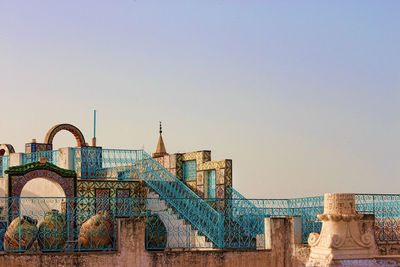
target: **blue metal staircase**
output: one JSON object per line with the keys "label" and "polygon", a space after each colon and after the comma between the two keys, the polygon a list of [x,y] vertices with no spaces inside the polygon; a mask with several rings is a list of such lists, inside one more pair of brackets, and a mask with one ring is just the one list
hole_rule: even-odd
{"label": "blue metal staircase", "polygon": [[143,157],[140,164],[141,174],[140,178],[142,179],[170,205],[176,209],[182,217],[183,217],[195,227],[219,248],[224,248],[224,216],[215,210],[205,201],[196,194],[188,187],[148,154],[143,151]]}
{"label": "blue metal staircase", "polygon": [[257,236],[264,233],[263,217],[265,217],[262,211],[251,202],[231,187],[227,188],[230,198],[228,199],[221,199],[224,209],[223,213],[217,212],[208,202],[201,198],[163,166],[151,156],[143,150],[127,150],[92,148],[76,148],[74,152],[75,169],[76,169],[78,176],[85,178],[117,178],[121,180],[126,180],[141,179],[144,181],[186,220],[194,226],[201,234],[205,236],[219,248],[231,247],[233,243],[229,241],[233,239],[236,245],[239,239],[243,244],[243,238],[252,243]]}

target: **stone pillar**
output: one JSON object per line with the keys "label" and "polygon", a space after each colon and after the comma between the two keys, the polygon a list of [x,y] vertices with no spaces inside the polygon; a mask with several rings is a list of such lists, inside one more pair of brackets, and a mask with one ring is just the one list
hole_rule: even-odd
{"label": "stone pillar", "polygon": [[355,206],[355,198],[354,194],[328,193],[324,195],[324,213],[317,216],[322,222],[321,234],[311,233],[307,241],[311,247],[311,251],[307,266],[329,266],[335,260],[365,259],[369,259],[377,255],[374,237],[373,233],[361,233],[359,226],[359,221],[364,216],[356,213]]}

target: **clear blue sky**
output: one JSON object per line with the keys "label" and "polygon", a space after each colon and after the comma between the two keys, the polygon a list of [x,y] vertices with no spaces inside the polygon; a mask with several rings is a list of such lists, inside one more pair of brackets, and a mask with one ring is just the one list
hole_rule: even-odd
{"label": "clear blue sky", "polygon": [[[98,144],[108,148],[144,148],[150,153],[156,148],[158,120],[164,121],[164,139],[169,153],[208,149],[213,150],[213,159],[232,158],[234,171],[234,186],[247,197],[287,197],[317,195],[328,192],[400,193],[400,1],[127,1],[33,1],[0,1],[0,143],[11,143],[19,151],[23,151],[25,143],[34,138],[42,141],[48,129],[56,123],[68,122],[80,127],[88,140],[92,134],[92,108],[98,109]],[[56,136],[54,144],[58,147],[76,145],[71,134],[63,133]]]}

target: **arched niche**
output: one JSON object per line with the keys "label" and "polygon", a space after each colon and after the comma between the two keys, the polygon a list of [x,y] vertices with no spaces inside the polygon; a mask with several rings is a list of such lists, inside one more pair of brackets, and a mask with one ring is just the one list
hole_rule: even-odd
{"label": "arched niche", "polygon": [[71,132],[74,136],[77,142],[77,146],[80,147],[85,147],[87,146],[83,135],[81,131],[76,127],[70,124],[63,123],[65,124],[59,124],[52,127],[47,133],[45,138],[44,143],[48,144],[52,144],[54,137],[59,131],[64,130]]}

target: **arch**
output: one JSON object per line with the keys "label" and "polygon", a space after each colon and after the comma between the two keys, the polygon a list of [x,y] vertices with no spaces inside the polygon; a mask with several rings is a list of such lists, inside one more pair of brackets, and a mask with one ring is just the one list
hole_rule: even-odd
{"label": "arch", "polygon": [[38,170],[33,170],[21,176],[9,176],[9,197],[20,197],[23,187],[31,180],[38,178],[44,178],[53,182],[58,183],[65,193],[66,197],[75,197],[75,177],[64,177],[57,173],[53,171],[44,169],[36,169]]}
{"label": "arch", "polygon": [[12,145],[10,144],[0,144],[0,156],[5,156],[11,154],[11,153],[15,153],[15,151]]}
{"label": "arch", "polygon": [[19,216],[20,210],[20,206],[19,204],[22,190],[27,183],[32,180],[38,178],[43,178],[52,182],[59,184],[64,193],[66,198],[71,198],[75,196],[76,186],[76,177],[65,177],[51,170],[45,169],[34,169],[36,170],[29,171],[22,175],[20,174],[9,174],[8,189],[9,202],[8,207],[8,216],[10,223],[15,217]]}
{"label": "arch", "polygon": [[85,147],[87,146],[83,135],[81,131],[76,127],[70,124],[64,123],[63,124],[59,124],[52,127],[47,133],[45,138],[44,143],[48,144],[52,144],[54,137],[58,132],[62,130],[66,130],[72,133],[76,139],[78,148],[79,147]]}

